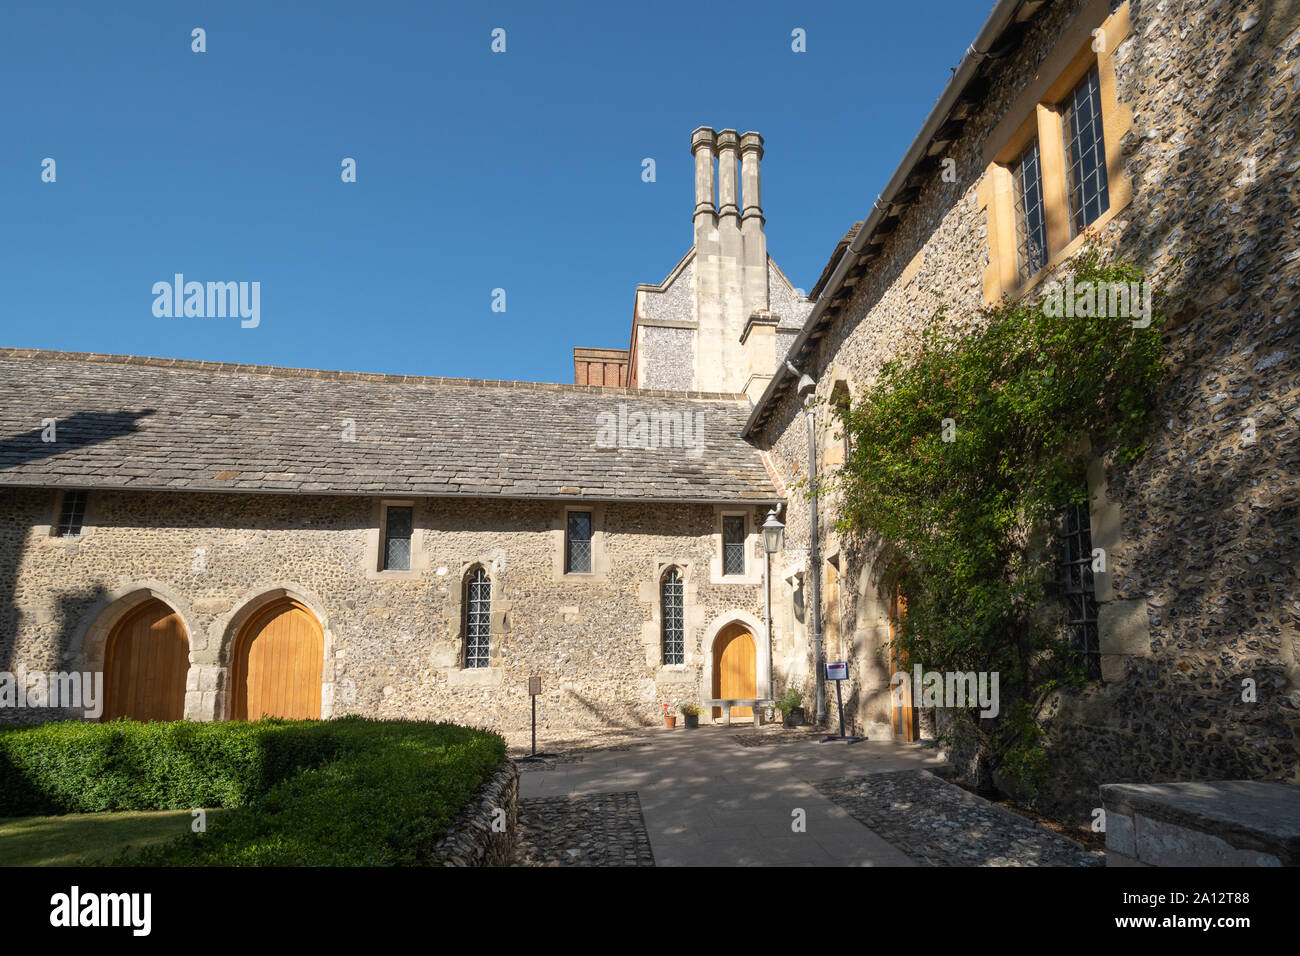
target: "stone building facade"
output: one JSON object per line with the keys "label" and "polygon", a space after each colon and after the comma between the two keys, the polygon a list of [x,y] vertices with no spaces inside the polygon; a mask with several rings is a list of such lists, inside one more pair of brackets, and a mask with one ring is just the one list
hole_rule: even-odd
{"label": "stone building facade", "polygon": [[[362,375],[10,350],[0,355],[5,435],[0,502],[0,672],[100,672],[118,683],[165,679],[153,658],[136,659],[125,677],[108,661],[127,621],[142,607],[161,601],[184,652],[183,717],[206,720],[236,717],[237,650],[267,611],[286,605],[320,631],[306,679],[319,675],[319,713],[453,720],[510,731],[525,730],[530,717],[529,678],[541,677],[540,729],[637,727],[660,722],[664,708],[714,699],[718,634],[741,627],[755,641],[755,678],[764,686],[771,676],[764,634],[758,525],[777,500],[759,454],[736,437],[749,407],[735,396]],[[670,573],[680,582],[681,651],[666,660],[663,583]],[[569,517],[589,515],[589,559],[583,568],[566,565]],[[724,518],[741,520],[744,569],[723,573]],[[384,567],[394,508],[409,509],[402,568]],[[8,721],[80,716],[76,711],[29,707],[0,713]],[[469,660],[470,600],[486,641],[482,660]],[[75,535],[59,527],[73,493],[85,494]],[[665,426],[637,435],[637,415]],[[481,573],[486,586],[471,599],[470,581]]]}
{"label": "stone building facade", "polygon": [[[1175,306],[1164,339],[1169,368],[1146,454],[1126,472],[1099,458],[1089,471],[1091,541],[1108,555],[1108,573],[1096,575],[1101,678],[1082,691],[1057,694],[1045,704],[1052,777],[1039,802],[1049,809],[1087,821],[1101,782],[1227,778],[1297,780],[1296,734],[1300,727],[1300,634],[1297,630],[1298,484],[1297,324],[1300,286],[1300,12],[1292,2],[1062,1],[999,5],[869,217],[842,242],[816,289],[817,303],[788,357],[816,382],[815,391],[800,395],[794,373],[779,369],[748,422],[745,436],[769,452],[780,484],[791,485],[807,474],[806,399],[818,401],[818,457],[829,470],[842,459],[829,408],[870,388],[884,363],[909,347],[909,336],[939,307],[964,316],[1004,297],[1040,293],[1084,242],[1066,230],[1068,183],[1061,146],[1063,101],[1091,75],[1099,102],[1110,198],[1089,228],[1170,288]],[[891,588],[879,579],[877,554],[862,542],[836,536],[834,501],[823,499],[819,534],[828,656],[850,659],[852,711],[858,726],[874,736],[897,730],[888,690]],[[1018,273],[1012,168],[1035,139],[1040,147],[1047,237],[1040,268]],[[790,496],[786,536],[790,552],[809,546],[808,501]]]}

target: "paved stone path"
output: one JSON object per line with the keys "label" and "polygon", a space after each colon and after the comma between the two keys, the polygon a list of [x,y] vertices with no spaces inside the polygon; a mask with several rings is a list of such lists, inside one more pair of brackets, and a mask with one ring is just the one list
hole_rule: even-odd
{"label": "paved stone path", "polygon": [[[738,728],[704,727],[694,730],[657,730],[611,750],[588,750],[576,760],[567,756],[520,774],[521,821],[548,819],[542,827],[534,826],[520,857],[546,863],[558,858],[554,852],[536,844],[543,832],[562,833],[559,804],[537,802],[550,799],[636,793],[655,864],[660,866],[843,865],[866,866],[911,866],[916,862],[817,791],[811,782],[874,772],[940,765],[936,751],[879,741],[817,744],[807,735],[790,735],[792,740],[754,748],[737,743]],[[615,825],[610,832],[623,833],[627,828]],[[583,852],[594,858],[594,849],[588,846]],[[559,852],[583,847],[563,846]]]}
{"label": "paved stone path", "polygon": [[923,771],[900,771],[819,782],[816,789],[872,830],[927,866],[1104,866],[1104,854],[1087,849],[1016,814]]}
{"label": "paved stone path", "polygon": [[607,742],[588,741],[545,762],[520,764],[521,836],[517,865],[734,866],[1098,865],[1101,856],[923,771],[944,766],[939,752],[921,746],[880,741],[818,743],[819,734],[770,728],[759,732],[712,726],[689,731],[680,728],[620,734]]}

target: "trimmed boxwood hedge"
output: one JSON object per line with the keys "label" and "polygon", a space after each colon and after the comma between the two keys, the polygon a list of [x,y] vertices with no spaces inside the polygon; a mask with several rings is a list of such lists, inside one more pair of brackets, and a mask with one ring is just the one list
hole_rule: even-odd
{"label": "trimmed boxwood hedge", "polygon": [[344,717],[333,721],[264,721],[221,723],[62,723],[0,732],[0,816],[133,809],[231,808],[201,834],[189,834],[172,843],[120,857],[116,862],[131,865],[396,865],[426,863],[433,846],[491,772],[505,760],[505,743],[497,734],[451,725]]}

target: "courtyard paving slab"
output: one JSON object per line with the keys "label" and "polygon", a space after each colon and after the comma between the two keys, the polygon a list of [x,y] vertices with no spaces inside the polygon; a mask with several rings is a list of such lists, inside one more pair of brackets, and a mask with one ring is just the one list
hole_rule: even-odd
{"label": "courtyard paving slab", "polygon": [[[751,737],[732,726],[652,732],[612,749],[562,755],[541,767],[524,765],[521,781],[521,828],[526,830],[531,807],[545,812],[554,825],[558,798],[576,802],[601,795],[635,793],[656,866],[914,866],[918,861],[877,834],[816,789],[816,782],[878,773],[943,766],[943,759],[932,749],[883,741],[817,744],[815,735],[764,732],[763,746],[744,746],[736,737]],[[543,864],[581,863],[578,856],[594,860],[596,838],[578,836],[589,846],[562,846],[561,858],[524,833],[522,856]],[[636,844],[635,821],[625,812],[622,825],[602,817],[602,824],[623,847]],[[590,814],[577,827],[588,830]]]}

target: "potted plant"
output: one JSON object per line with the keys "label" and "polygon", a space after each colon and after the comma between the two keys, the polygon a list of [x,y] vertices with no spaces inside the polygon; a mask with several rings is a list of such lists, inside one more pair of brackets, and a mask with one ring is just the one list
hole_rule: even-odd
{"label": "potted plant", "polygon": [[680,710],[684,717],[684,725],[686,729],[697,729],[699,725],[699,717],[701,709],[698,705],[691,703],[681,705]]}
{"label": "potted plant", "polygon": [[668,705],[664,702],[663,707],[665,726],[668,728],[675,728],[676,724],[676,715],[669,713]]}
{"label": "potted plant", "polygon": [[792,728],[802,726],[805,721],[805,712],[802,706],[803,702],[803,693],[796,688],[790,687],[776,703],[776,708],[782,712],[784,726]]}

